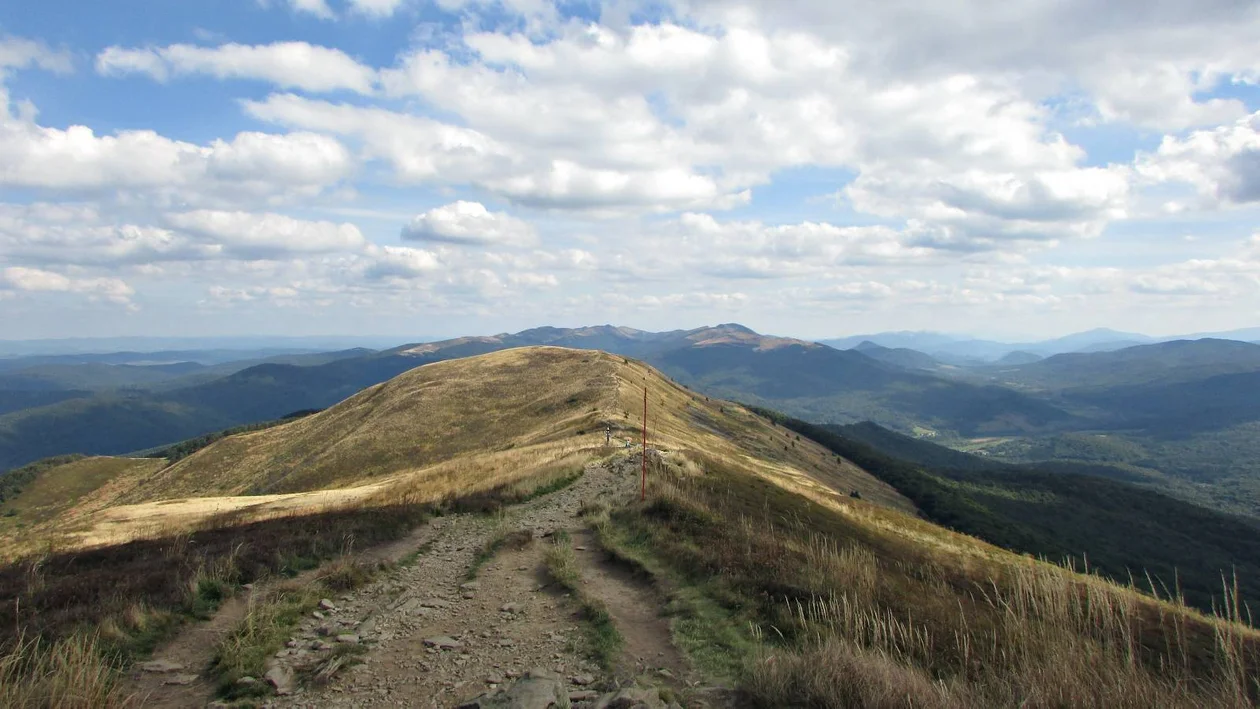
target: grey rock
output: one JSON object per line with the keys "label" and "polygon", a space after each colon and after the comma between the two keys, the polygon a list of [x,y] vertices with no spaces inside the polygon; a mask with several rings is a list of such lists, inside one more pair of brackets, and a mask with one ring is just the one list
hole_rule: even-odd
{"label": "grey rock", "polygon": [[574,685],[583,686],[589,685],[595,683],[595,676],[588,674],[579,674],[581,675],[576,675],[570,678],[570,680]]}
{"label": "grey rock", "polygon": [[281,696],[291,694],[294,688],[294,676],[292,670],[280,665],[275,665],[267,670],[264,679],[274,687],[277,694]]}
{"label": "grey rock", "polygon": [[515,682],[508,689],[486,694],[460,706],[460,709],[557,709],[568,706],[568,695],[564,691],[563,683],[558,674],[544,670],[531,670],[525,677]]}
{"label": "grey rock", "polygon": [[635,687],[627,687],[599,698],[595,705],[595,709],[666,709],[666,704],[661,700],[657,691]]}
{"label": "grey rock", "polygon": [[321,599],[319,602],[319,609],[325,611],[332,611],[336,609],[336,605],[332,601],[328,599]]}
{"label": "grey rock", "polygon": [[172,685],[185,686],[193,684],[198,679],[198,675],[192,674],[185,674],[181,673],[171,675],[163,680],[163,685]]}
{"label": "grey rock", "polygon": [[436,636],[438,637],[427,638],[423,640],[424,645],[428,647],[437,648],[443,650],[456,650],[463,647],[463,643],[446,636]]}
{"label": "grey rock", "polygon": [[248,686],[253,685],[258,683],[257,679],[251,676],[243,676],[236,681],[236,684],[244,686]]}
{"label": "grey rock", "polygon": [[480,585],[478,581],[469,581],[461,584],[460,589],[466,591],[474,591],[479,589]]}
{"label": "grey rock", "polygon": [[340,643],[351,644],[358,644],[360,641],[360,636],[355,634],[341,634],[336,636],[336,641]]}
{"label": "grey rock", "polygon": [[571,702],[588,701],[597,699],[601,696],[598,691],[590,690],[579,690],[569,692],[568,697]]}
{"label": "grey rock", "polygon": [[176,672],[184,669],[184,665],[169,660],[160,659],[145,662],[140,665],[140,669],[145,672],[158,673],[165,673]]}
{"label": "grey rock", "polygon": [[517,603],[507,603],[502,605],[500,609],[501,612],[515,614],[520,613],[522,609],[521,605]]}

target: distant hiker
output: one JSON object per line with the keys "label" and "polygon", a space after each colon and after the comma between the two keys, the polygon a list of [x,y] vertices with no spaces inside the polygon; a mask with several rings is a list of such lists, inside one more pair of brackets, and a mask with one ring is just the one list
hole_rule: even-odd
{"label": "distant hiker", "polygon": [[611,445],[611,426],[606,426],[606,446]]}

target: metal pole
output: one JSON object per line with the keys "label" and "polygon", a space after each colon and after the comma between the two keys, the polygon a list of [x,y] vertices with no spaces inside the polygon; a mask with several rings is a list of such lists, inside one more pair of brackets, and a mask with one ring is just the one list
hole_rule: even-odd
{"label": "metal pole", "polygon": [[641,497],[641,501],[645,501],[646,495],[646,471],[647,449],[646,437],[647,429],[647,388],[645,383],[644,392],[644,401],[643,424],[642,434]]}

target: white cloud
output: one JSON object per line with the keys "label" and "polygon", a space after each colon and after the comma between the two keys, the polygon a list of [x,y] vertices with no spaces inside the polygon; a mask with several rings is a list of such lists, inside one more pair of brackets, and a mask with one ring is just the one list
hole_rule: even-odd
{"label": "white cloud", "polygon": [[67,73],[73,70],[73,62],[68,52],[52,50],[40,42],[18,37],[0,36],[0,79],[6,69],[22,68],[33,66],[49,71]]}
{"label": "white cloud", "polygon": [[408,247],[379,246],[369,245],[366,251],[366,257],[360,265],[360,272],[364,278],[371,280],[390,279],[410,279],[435,273],[441,269],[443,264],[436,252]]}
{"label": "white cloud", "polygon": [[458,201],[453,203],[437,207],[414,217],[403,229],[402,239],[465,245],[528,246],[538,242],[537,233],[529,223],[502,212],[491,212],[478,202]]}
{"label": "white cloud", "polygon": [[113,46],[101,51],[96,60],[96,70],[103,75],[112,76],[141,73],[160,81],[179,75],[204,74],[221,79],[239,78],[261,80],[286,88],[294,88],[315,92],[346,90],[362,93],[371,93],[375,79],[375,70],[362,64],[339,50],[297,41],[290,41],[263,45],[226,44],[214,47],[179,44],[155,48],[131,49]]}
{"label": "white cloud", "polygon": [[19,69],[29,67],[38,67],[48,72],[67,73],[74,71],[74,63],[67,51],[49,49],[44,43],[18,37],[0,37],[0,79],[3,79],[6,69]]}
{"label": "white cloud", "polygon": [[350,6],[356,11],[365,15],[379,17],[388,17],[394,14],[407,0],[348,0]]}
{"label": "white cloud", "polygon": [[1183,183],[1194,187],[1206,207],[1260,202],[1260,111],[1228,125],[1209,130],[1194,131],[1183,138],[1166,136],[1155,153],[1141,155],[1137,161],[1137,170],[1144,178],[1159,183]]}
{"label": "white cloud", "polygon": [[1199,93],[1221,78],[1255,76],[1260,64],[1253,49],[1260,26],[1260,14],[1252,3],[1217,0],[1193,3],[1116,0],[1103,4],[1091,1],[1033,0],[1000,6],[986,0],[942,0],[927,8],[914,0],[891,0],[863,5],[860,12],[842,3],[812,2],[781,3],[774,0],[679,0],[675,4],[697,25],[751,28],[764,32],[807,29],[826,41],[848,48],[855,69],[875,82],[932,80],[956,74],[1015,78],[1034,99],[1084,88],[1105,116],[1163,130],[1178,130],[1207,122],[1234,119],[1243,111],[1240,101],[1205,99]]}
{"label": "white cloud", "polygon": [[157,224],[125,222],[92,206],[71,207],[38,203],[31,205],[0,205],[0,255],[34,264],[106,266],[136,266],[175,262],[292,260],[320,254],[359,254],[367,242],[354,224],[300,220],[280,214],[198,210],[160,215]]}
{"label": "white cloud", "polygon": [[121,193],[135,189],[174,203],[203,203],[253,201],[267,202],[318,195],[350,174],[354,164],[350,154],[336,139],[306,131],[280,135],[251,132],[238,133],[230,142],[217,139],[204,146],[170,139],[150,130],[131,130],[100,137],[87,126],[75,125],[62,129],[39,126],[30,115],[13,115],[8,109],[8,96],[0,88],[0,185],[55,190],[82,190]]}
{"label": "white cloud", "polygon": [[308,253],[355,252],[367,243],[358,228],[351,224],[322,221],[305,221],[274,213],[259,214],[204,210],[171,214],[165,218],[174,228],[182,230],[222,247],[231,255],[248,258],[261,258]]}
{"label": "white cloud", "polygon": [[[287,0],[287,3],[294,12],[298,12],[310,14],[322,19],[334,19],[335,15],[325,0]],[[260,0],[260,2],[266,2],[266,0]]]}
{"label": "white cloud", "polygon": [[28,293],[37,292],[52,292],[73,293],[85,295],[94,300],[98,299],[129,306],[134,290],[125,282],[116,278],[74,278],[50,271],[16,266],[12,266],[0,270],[0,288]]}

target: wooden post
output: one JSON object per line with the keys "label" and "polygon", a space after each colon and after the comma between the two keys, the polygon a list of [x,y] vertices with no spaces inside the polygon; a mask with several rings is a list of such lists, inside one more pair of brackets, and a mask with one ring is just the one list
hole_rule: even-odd
{"label": "wooden post", "polygon": [[641,483],[641,501],[645,501],[646,497],[646,473],[647,451],[647,441],[646,437],[647,427],[647,388],[645,383],[644,392],[644,405],[642,434]]}

